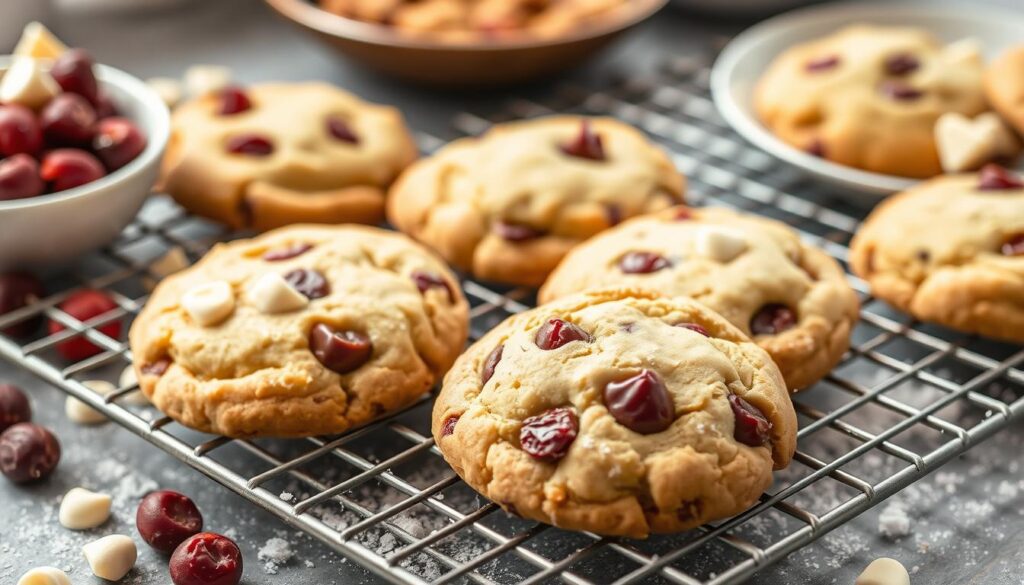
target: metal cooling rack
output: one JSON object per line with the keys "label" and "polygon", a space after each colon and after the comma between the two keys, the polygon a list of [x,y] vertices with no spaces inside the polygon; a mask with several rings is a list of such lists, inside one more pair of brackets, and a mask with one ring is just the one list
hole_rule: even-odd
{"label": "metal cooling rack", "polygon": [[[864,304],[850,353],[825,381],[794,398],[801,421],[798,455],[756,507],[734,518],[687,533],[639,541],[568,532],[505,515],[496,505],[481,500],[446,467],[429,434],[429,398],[398,414],[341,437],[294,441],[236,440],[193,433],[152,410],[131,405],[125,398],[134,385],[102,398],[79,382],[96,377],[111,379],[131,360],[126,343],[98,331],[101,325],[117,320],[128,324],[146,300],[150,262],[177,245],[195,260],[215,241],[234,236],[159,197],[152,200],[117,242],[82,262],[73,273],[56,274],[48,283],[54,294],[32,306],[0,317],[0,328],[40,313],[67,326],[64,332],[19,341],[0,335],[0,354],[76,396],[126,428],[282,519],[391,581],[402,583],[534,583],[558,579],[573,584],[667,582],[687,585],[737,583],[855,517],[1006,426],[1024,411],[1024,350],[914,322],[871,298],[863,281],[850,277]],[[625,79],[598,91],[570,87],[549,102],[513,101],[503,116],[487,119],[465,114],[454,122],[462,134],[477,134],[496,122],[560,111],[612,115],[643,128],[672,152],[677,165],[690,178],[689,197],[694,204],[725,205],[781,219],[845,264],[848,243],[864,211],[822,196],[821,189],[736,137],[718,116],[708,96],[707,69],[700,61],[678,60],[648,77]],[[509,315],[526,309],[535,302],[529,290],[499,288],[465,279],[463,286],[471,305],[473,339]],[[120,308],[84,323],[57,309],[58,302],[80,287],[105,289]],[[101,354],[71,365],[56,355],[54,344],[81,334],[103,349]],[[423,136],[423,147],[430,152],[443,142]]]}

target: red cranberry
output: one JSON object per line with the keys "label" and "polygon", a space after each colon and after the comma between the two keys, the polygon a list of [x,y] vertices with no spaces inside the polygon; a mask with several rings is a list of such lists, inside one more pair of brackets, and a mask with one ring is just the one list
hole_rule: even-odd
{"label": "red cranberry", "polygon": [[260,135],[252,133],[247,133],[231,137],[226,144],[226,148],[229,153],[250,156],[267,156],[273,153],[274,147],[270,139]]}
{"label": "red cranberry", "polygon": [[[26,306],[43,297],[44,293],[42,284],[38,278],[28,272],[11,272],[0,275],[0,315],[11,312]],[[3,333],[13,337],[23,337],[32,333],[38,327],[42,317],[38,315],[29,319],[13,324],[4,329]]]}
{"label": "red cranberry", "polygon": [[110,172],[114,171],[126,165],[142,153],[146,146],[146,140],[139,128],[132,122],[124,118],[111,117],[99,121],[93,141],[93,149],[97,156]]}
{"label": "red cranberry", "polygon": [[18,104],[0,105],[0,157],[6,157],[21,153],[34,154],[40,150],[43,144],[43,133],[39,122],[31,110]]}
{"label": "red cranberry", "polygon": [[769,442],[772,425],[765,417],[761,411],[742,398],[735,394],[729,394],[728,399],[735,418],[734,437],[738,442],[755,447],[763,445]]}
{"label": "red cranberry", "polygon": [[589,120],[585,119],[581,121],[579,133],[574,139],[560,146],[561,151],[570,156],[596,161],[603,161],[606,157],[601,136],[593,132],[591,125]]}
{"label": "red cranberry", "polygon": [[710,333],[707,329],[700,325],[695,323],[679,323],[674,326],[684,328],[698,333],[706,337],[710,337]]}
{"label": "red cranberry", "polygon": [[1001,247],[1002,254],[1008,256],[1019,256],[1024,255],[1024,234],[1017,234],[1008,239]]}
{"label": "red cranberry", "polygon": [[449,436],[453,434],[456,426],[460,418],[460,415],[452,415],[445,420],[442,426],[442,431],[441,433],[442,437]]}
{"label": "red cranberry", "polygon": [[341,141],[353,144],[359,144],[360,140],[345,120],[339,117],[333,116],[327,119],[327,129],[331,136]]}
{"label": "red cranberry", "polygon": [[768,304],[763,307],[755,314],[750,323],[751,332],[755,335],[770,335],[777,334],[789,329],[795,325],[797,321],[796,314],[789,308],[780,304]]}
{"label": "red cranberry", "polygon": [[425,293],[428,289],[435,288],[439,288],[445,290],[450,303],[454,303],[454,295],[451,287],[447,281],[438,275],[423,271],[415,270],[411,275],[412,279],[420,292]]}
{"label": "red cranberry", "polygon": [[15,483],[26,483],[42,479],[50,475],[56,467],[61,457],[61,448],[55,436],[47,429],[34,423],[22,422],[10,426],[0,436],[0,471],[10,480]]}
{"label": "red cranberry", "polygon": [[147,494],[142,500],[137,510],[136,519],[137,528],[142,538],[153,548],[164,553],[171,553],[185,540],[201,531],[203,526],[203,518],[193,501],[183,494],[168,490],[159,490]]}
{"label": "red cranberry", "polygon": [[817,57],[805,63],[805,70],[809,72],[818,72],[830,70],[838,66],[841,62],[841,58],[837,55],[824,55],[826,56]]}
{"label": "red cranberry", "polygon": [[674,419],[674,404],[663,382],[657,374],[649,370],[643,370],[639,374],[620,381],[607,383],[603,392],[604,401],[610,413],[618,423],[640,434],[651,434],[663,431],[670,427]]}
{"label": "red cranberry", "polygon": [[[71,295],[58,306],[61,310],[78,320],[84,322],[113,310],[119,307],[112,299],[102,292],[94,290],[80,290]],[[56,347],[59,353],[66,359],[73,362],[82,360],[102,352],[101,348],[95,345],[83,336],[69,338],[59,343]],[[113,339],[119,338],[121,331],[121,321],[116,319],[97,327],[98,331]],[[51,335],[57,334],[65,329],[64,325],[56,321],[50,320],[48,329]]]}
{"label": "red cranberry", "polygon": [[39,165],[33,157],[27,154],[17,154],[0,161],[0,201],[26,198],[38,196],[45,191],[46,186],[40,175]]}
{"label": "red cranberry", "polygon": [[823,140],[819,138],[815,138],[810,142],[806,148],[806,152],[811,155],[823,158],[826,156],[826,148]]}
{"label": "red cranberry", "polygon": [[888,74],[898,76],[903,76],[913,72],[919,68],[920,64],[919,60],[914,55],[907,53],[899,53],[888,56],[884,63],[885,70]]}
{"label": "red cranberry", "polygon": [[693,219],[694,217],[692,210],[686,207],[680,207],[675,209],[673,213],[673,220],[678,221],[687,221]]}
{"label": "red cranberry", "polygon": [[524,419],[520,432],[520,443],[523,450],[529,455],[535,458],[545,460],[557,460],[565,455],[578,434],[579,424],[577,414],[571,407],[554,408],[540,415]]}
{"label": "red cranberry", "polygon": [[1001,166],[993,163],[985,165],[980,172],[978,189],[983,191],[992,190],[1010,190],[1024,188],[1024,184],[1019,177]]}
{"label": "red cranberry", "polygon": [[43,133],[49,145],[74,146],[84,146],[90,144],[95,134],[96,125],[98,118],[95,110],[85,98],[72,93],[64,93],[53,98],[42,110],[40,114],[40,122]]}
{"label": "red cranberry", "polygon": [[99,88],[93,69],[93,61],[89,53],[82,49],[71,49],[61,54],[54,62],[50,71],[51,75],[65,92],[70,92],[82,96],[92,104],[98,104]]}
{"label": "red cranberry", "polygon": [[13,425],[31,421],[32,415],[31,407],[28,399],[22,390],[15,386],[10,384],[0,384],[0,434]]}
{"label": "red cranberry", "polygon": [[107,118],[114,117],[119,115],[119,111],[113,100],[105,93],[101,91],[98,95],[95,106],[97,117],[102,120]]}
{"label": "red cranberry", "polygon": [[493,229],[499,236],[506,240],[514,242],[525,241],[537,238],[543,236],[545,232],[530,226],[502,221],[498,221],[494,223]]}
{"label": "red cranberry", "polygon": [[504,345],[497,345],[487,357],[484,363],[483,368],[481,373],[482,383],[485,384],[492,378],[496,368],[502,358]]}
{"label": "red cranberry", "polygon": [[220,91],[218,96],[219,102],[217,114],[223,116],[229,116],[248,111],[252,106],[249,98],[242,88],[235,86],[230,86]]}
{"label": "red cranberry", "polygon": [[547,350],[552,350],[557,349],[568,343],[575,341],[591,342],[591,336],[585,331],[579,327],[562,319],[553,318],[544,323],[538,331],[535,337],[535,342],[540,349]]}
{"label": "red cranberry", "polygon": [[40,172],[41,178],[48,183],[52,192],[62,191],[93,182],[105,176],[106,172],[101,162],[94,155],[82,150],[65,148],[51,151],[43,159]]}
{"label": "red cranberry", "polygon": [[262,256],[263,260],[271,262],[287,260],[298,256],[312,249],[313,245],[305,243],[297,243],[284,248],[268,251]]}
{"label": "red cranberry", "polygon": [[294,288],[311,300],[324,297],[330,293],[330,287],[324,275],[317,270],[300,268],[290,271],[284,275],[284,279]]}
{"label": "red cranberry", "polygon": [[170,576],[174,585],[236,585],[240,582],[243,571],[243,560],[240,550],[234,542],[226,537],[212,533],[199,533],[182,542],[175,550],[169,561]]}
{"label": "red cranberry", "polygon": [[350,330],[338,330],[328,325],[322,323],[314,326],[310,332],[308,342],[312,352],[319,362],[329,369],[340,374],[344,374],[354,371],[367,362],[372,356],[373,346],[369,337],[362,333]]}
{"label": "red cranberry", "polygon": [[879,91],[885,96],[898,101],[910,101],[918,99],[924,95],[923,91],[898,80],[885,80],[879,87]]}
{"label": "red cranberry", "polygon": [[627,253],[620,258],[618,265],[622,272],[629,274],[643,274],[655,272],[671,266],[671,263],[664,257],[652,252],[634,251]]}

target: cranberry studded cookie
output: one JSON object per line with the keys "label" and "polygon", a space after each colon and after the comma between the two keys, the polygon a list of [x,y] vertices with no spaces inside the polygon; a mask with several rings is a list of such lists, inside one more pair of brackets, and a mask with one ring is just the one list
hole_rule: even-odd
{"label": "cranberry studded cookie", "polygon": [[971,117],[988,109],[982,87],[983,64],[977,46],[967,40],[944,47],[923,29],[856,25],[841,30],[825,38],[797,45],[782,53],[767,70],[755,90],[755,108],[762,122],[784,141],[800,149],[838,163],[875,172],[911,177],[931,177],[942,172],[933,133],[934,124],[943,113],[954,112]]}
{"label": "cranberry studded cookie", "polygon": [[1009,49],[989,64],[984,75],[984,87],[989,101],[997,112],[1020,132],[1024,135],[1024,45]]}
{"label": "cranberry studded cookie", "polygon": [[233,228],[253,228],[261,231],[301,222],[332,223],[378,223],[383,217],[385,192],[399,172],[417,157],[417,149],[399,112],[395,108],[367,103],[327,83],[260,84],[244,89],[233,87],[201,97],[178,107],[173,114],[173,130],[162,168],[161,187],[191,212],[226,223]]}
{"label": "cranberry studded cookie", "polygon": [[612,119],[559,116],[496,126],[479,138],[468,138],[453,142],[431,157],[414,164],[399,178],[389,194],[388,217],[392,224],[438,251],[449,263],[480,278],[512,284],[537,286],[575,244],[629,217],[665,208],[681,201],[685,182],[664,152],[649,142],[638,130]]}
{"label": "cranberry studded cookie", "polygon": [[888,199],[876,208],[863,224],[852,242],[850,259],[853,270],[870,284],[873,295],[921,320],[934,322],[959,330],[1024,344],[1024,182],[1000,167],[990,164],[979,173],[943,176],[921,184]]}
{"label": "cranberry studded cookie", "polygon": [[859,303],[840,266],[825,253],[801,241],[794,231],[777,221],[719,208],[688,209],[683,207],[632,220],[592,238],[571,251],[540,290],[539,302],[545,302],[591,288],[618,285],[641,288],[670,296],[687,296],[702,302],[752,338],[774,358],[791,390],[805,389],[828,373],[848,350],[850,333],[858,318]]}
{"label": "cranberry studded cookie", "polygon": [[470,486],[513,513],[564,528],[636,537],[684,530],[744,511],[772,482],[772,469],[787,467],[796,445],[796,416],[779,372],[767,354],[724,319],[689,298],[661,298],[636,290],[614,289],[581,293],[512,317],[484,336],[457,360],[444,382],[433,411],[433,435],[446,460]]}
{"label": "cranberry studded cookie", "polygon": [[131,328],[130,341],[140,387],[159,409],[182,424],[201,431],[237,437],[265,436],[294,437],[338,433],[411,403],[440,380],[464,346],[468,328],[468,307],[456,280],[440,260],[400,234],[369,227],[299,225],[274,231],[257,238],[218,245],[194,266],[166,278],[157,287]]}

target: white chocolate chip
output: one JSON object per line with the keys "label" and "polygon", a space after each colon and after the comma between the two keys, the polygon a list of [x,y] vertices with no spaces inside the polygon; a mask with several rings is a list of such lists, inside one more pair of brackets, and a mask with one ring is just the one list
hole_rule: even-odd
{"label": "white chocolate chip", "polygon": [[64,571],[53,567],[38,567],[30,570],[26,573],[17,581],[17,585],[71,585],[70,580]]}
{"label": "white chocolate chip", "polygon": [[[148,272],[154,276],[160,278],[168,276],[189,267],[191,263],[183,248],[179,246],[175,246],[168,249],[166,253],[151,262],[148,267]],[[157,279],[145,275],[142,280],[144,285],[149,290],[153,290],[157,284]]]}
{"label": "white chocolate chip", "polygon": [[234,295],[231,285],[223,281],[215,281],[194,287],[185,293],[181,300],[181,304],[193,319],[202,326],[212,326],[226,319],[234,310],[235,302]]}
{"label": "white chocolate chip", "polygon": [[308,306],[308,298],[293,287],[278,273],[267,273],[257,279],[249,289],[248,294],[252,302],[260,312],[267,314],[274,314],[295,311]]}
{"label": "white chocolate chip", "polygon": [[[106,416],[80,400],[69,395],[65,402],[65,413],[68,419],[76,423],[86,425],[94,425],[104,423],[108,421]],[[82,384],[102,396],[106,396],[116,391],[116,387],[112,384],[108,382],[100,380],[82,381]]]}
{"label": "white chocolate chip", "polygon": [[39,22],[30,22],[24,28],[21,36],[13,52],[15,56],[29,57],[39,59],[55,59],[68,49],[55,35]]}
{"label": "white chocolate chip", "polygon": [[230,69],[223,66],[203,64],[199,64],[189,67],[186,71],[184,77],[184,84],[185,90],[189,97],[196,98],[219,91],[230,85],[232,81],[232,73]]}
{"label": "white chocolate chip", "polygon": [[960,172],[976,170],[986,163],[1003,156],[1012,156],[1019,151],[1020,145],[1012,132],[996,114],[989,112],[980,115],[972,120],[958,113],[948,112],[940,117],[935,124],[934,132],[943,170],[950,172]]}
{"label": "white chocolate chip", "polygon": [[968,37],[949,44],[942,49],[942,57],[948,64],[971,64],[982,65],[982,45],[978,39],[972,37]]}
{"label": "white chocolate chip", "polygon": [[698,234],[696,242],[696,253],[701,256],[713,259],[719,262],[729,262],[746,250],[748,246],[744,237],[739,232],[713,227],[703,227]]}
{"label": "white chocolate chip", "polygon": [[172,109],[182,100],[184,91],[181,82],[177,79],[166,77],[155,77],[147,80],[146,82],[149,87],[155,91],[168,108]]}
{"label": "white chocolate chip", "polygon": [[80,487],[76,487],[69,491],[62,500],[59,511],[59,521],[63,527],[73,530],[84,530],[97,527],[106,522],[110,515],[112,499],[109,495],[90,491]]}
{"label": "white chocolate chip", "polygon": [[122,535],[110,535],[87,544],[81,548],[94,575],[110,581],[117,581],[124,577],[133,567],[137,558],[137,549],[135,544],[129,537]]}
{"label": "white chocolate chip", "polygon": [[[121,400],[126,403],[137,406],[146,406],[152,404],[141,390],[135,390],[124,395]],[[119,387],[126,388],[134,386],[138,384],[137,376],[133,366],[129,364],[122,372],[119,378]]]}
{"label": "white chocolate chip", "polygon": [[909,575],[905,568],[898,561],[885,557],[874,560],[860,575],[856,581],[856,585],[910,585],[910,580]]}
{"label": "white chocolate chip", "polygon": [[48,72],[44,71],[41,64],[38,60],[27,57],[17,57],[11,66],[0,80],[0,103],[16,103],[35,110],[40,108],[60,92],[60,87]]}

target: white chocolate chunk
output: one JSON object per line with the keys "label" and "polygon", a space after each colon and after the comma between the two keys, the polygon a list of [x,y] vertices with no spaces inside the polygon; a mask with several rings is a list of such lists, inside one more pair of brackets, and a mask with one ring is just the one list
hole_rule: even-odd
{"label": "white chocolate chunk", "polygon": [[80,487],[76,487],[69,491],[64,497],[61,503],[59,513],[59,521],[63,527],[73,530],[84,530],[97,527],[106,522],[110,515],[112,499],[110,495],[90,491]]}
{"label": "white chocolate chunk", "polygon": [[967,37],[946,45],[942,50],[942,57],[948,64],[982,64],[982,45],[978,39],[971,37]]}
{"label": "white chocolate chunk", "polygon": [[[136,406],[149,406],[151,403],[144,393],[140,390],[136,390],[126,394],[120,399],[124,402]],[[119,387],[124,388],[134,386],[138,384],[137,376],[133,366],[129,364],[122,372],[119,378]]]}
{"label": "white chocolate chunk", "polygon": [[135,544],[129,537],[122,535],[110,535],[87,544],[81,548],[94,575],[110,581],[117,581],[124,577],[134,566],[137,558],[137,549]]}
{"label": "white chocolate chunk", "polygon": [[199,64],[189,67],[186,71],[184,77],[184,88],[190,98],[196,98],[222,90],[232,83],[232,73],[230,69],[223,66],[203,64]]}
{"label": "white chocolate chunk", "polygon": [[[156,277],[162,278],[180,271],[190,266],[191,263],[183,248],[179,246],[173,246],[167,250],[164,254],[150,263],[148,267],[148,272]],[[146,276],[142,278],[144,286],[149,290],[153,290],[157,284],[157,280],[149,276]]]}
{"label": "white chocolate chunk", "polygon": [[267,273],[257,279],[248,291],[248,296],[259,311],[266,314],[274,314],[295,311],[308,306],[308,298],[291,286],[279,273]]}
{"label": "white chocolate chunk", "polygon": [[698,255],[722,262],[729,262],[746,250],[748,245],[743,235],[735,231],[718,228],[707,227],[701,229],[697,237],[695,250]]}
{"label": "white chocolate chunk", "polygon": [[[76,423],[86,425],[94,425],[104,423],[108,421],[106,416],[80,400],[69,395],[65,402],[65,413],[68,419]],[[81,383],[102,396],[106,396],[117,390],[112,384],[108,382],[100,380],[82,381]]]}
{"label": "white chocolate chunk", "polygon": [[1018,140],[998,115],[989,111],[978,116],[972,120],[958,113],[948,112],[940,117],[935,124],[934,132],[942,167],[946,172],[961,172],[975,170],[998,157],[1015,155],[1021,149]]}
{"label": "white chocolate chunk", "polygon": [[874,560],[860,575],[856,581],[856,585],[910,585],[910,580],[908,572],[898,561],[885,557]]}
{"label": "white chocolate chunk", "polygon": [[146,82],[149,87],[155,91],[168,108],[172,109],[182,100],[184,91],[181,82],[177,79],[166,77],[155,77],[147,80]]}
{"label": "white chocolate chunk", "polygon": [[17,57],[11,66],[0,80],[0,103],[16,103],[34,110],[38,110],[60,92],[60,87],[50,74],[43,70],[42,66],[38,60],[27,57]]}
{"label": "white chocolate chunk", "polygon": [[194,287],[185,293],[182,299],[181,304],[193,319],[202,326],[211,326],[221,322],[233,313],[235,304],[234,294],[231,285],[223,281],[215,281]]}
{"label": "white chocolate chunk", "polygon": [[12,55],[42,59],[55,59],[68,49],[55,35],[39,22],[30,22],[24,28],[21,36],[14,50]]}
{"label": "white chocolate chunk", "polygon": [[17,581],[17,585],[71,585],[70,580],[64,571],[53,567],[38,567],[30,570],[26,573]]}

